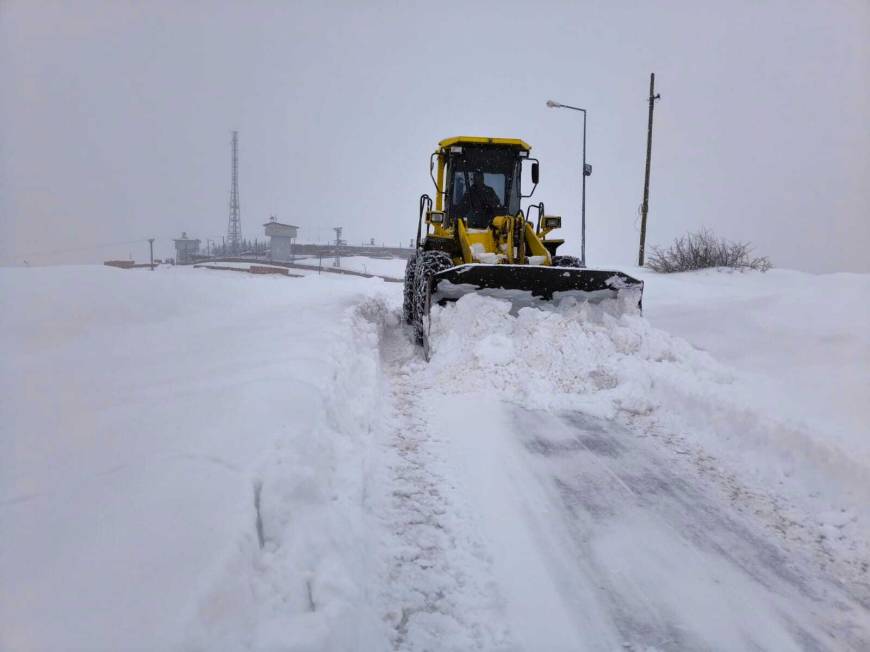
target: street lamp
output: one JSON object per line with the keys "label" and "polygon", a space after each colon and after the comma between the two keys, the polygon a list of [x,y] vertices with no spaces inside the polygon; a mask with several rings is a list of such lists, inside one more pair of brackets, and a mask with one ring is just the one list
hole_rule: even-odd
{"label": "street lamp", "polygon": [[586,267],[585,246],[586,221],[585,218],[585,197],[586,177],[591,175],[591,165],[586,164],[586,110],[582,108],[562,104],[549,99],[545,104],[550,108],[564,108],[582,112],[583,116],[582,160],[581,183],[581,249],[581,264]]}

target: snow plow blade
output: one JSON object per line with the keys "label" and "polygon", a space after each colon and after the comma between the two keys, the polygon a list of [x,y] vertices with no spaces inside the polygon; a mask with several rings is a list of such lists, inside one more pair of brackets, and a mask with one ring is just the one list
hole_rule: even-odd
{"label": "snow plow blade", "polygon": [[571,267],[561,267],[530,265],[483,264],[464,264],[438,272],[432,278],[432,302],[442,303],[456,300],[471,292],[512,300],[521,300],[525,297],[535,300],[557,301],[570,297],[580,300],[596,302],[616,298],[625,291],[636,293],[638,309],[640,308],[643,288],[643,282],[622,272]]}

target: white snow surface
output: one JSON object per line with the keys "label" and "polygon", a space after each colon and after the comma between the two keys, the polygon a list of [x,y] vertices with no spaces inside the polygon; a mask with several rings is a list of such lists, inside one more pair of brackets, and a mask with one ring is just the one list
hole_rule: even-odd
{"label": "white snow surface", "polygon": [[[370,282],[328,278],[292,279],[178,268],[145,273],[83,267],[2,271],[2,466],[0,476],[3,516],[0,525],[0,649],[244,649],[351,649],[367,619],[362,590],[367,568],[362,503],[369,432],[379,391],[377,334],[372,323],[357,314]],[[263,546],[259,545],[255,499],[259,502]]]}
{"label": "white snow surface", "polygon": [[[392,258],[375,258],[367,256],[343,256],[340,260],[340,268],[343,269],[399,279],[403,279],[407,260],[398,257]],[[334,257],[323,257],[322,259],[316,258],[310,258],[298,259],[297,262],[309,265],[317,265],[321,264],[326,268],[334,266]]]}
{"label": "white snow surface", "polygon": [[155,271],[87,267],[0,269],[0,413],[0,649],[333,650],[861,650],[870,647],[870,404],[870,275],[812,275],[782,270],[743,274],[715,271],[665,276],[624,268],[646,281],[643,316],[625,306],[565,302],[534,309],[475,294],[432,311],[432,361],[425,364],[400,319],[401,286],[372,279],[313,274],[295,279],[166,266]]}

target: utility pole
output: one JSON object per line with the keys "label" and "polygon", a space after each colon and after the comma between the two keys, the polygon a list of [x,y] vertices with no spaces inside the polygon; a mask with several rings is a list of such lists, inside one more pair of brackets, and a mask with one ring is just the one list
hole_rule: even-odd
{"label": "utility pole", "polygon": [[652,135],[654,105],[656,100],[660,99],[660,95],[654,94],[654,86],[655,74],[651,72],[650,79],[648,126],[648,131],[645,172],[643,200],[641,208],[642,211],[638,265],[643,267],[644,263],[646,230],[649,200],[649,186],[651,157]]}
{"label": "utility pole", "polygon": [[587,114],[584,109],[583,114],[582,160],[581,181],[581,262],[582,267],[586,268],[586,177],[591,175],[591,167],[586,161],[586,120]]}
{"label": "utility pole", "polygon": [[154,238],[149,238],[150,256],[150,270],[154,272],[154,267],[153,246]]}

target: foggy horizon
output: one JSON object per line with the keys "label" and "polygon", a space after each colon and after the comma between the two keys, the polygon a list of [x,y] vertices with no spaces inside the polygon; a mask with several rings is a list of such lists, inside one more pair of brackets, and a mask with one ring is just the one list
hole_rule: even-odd
{"label": "foggy horizon", "polygon": [[532,201],[545,201],[548,213],[562,215],[566,254],[580,250],[580,113],[545,107],[548,99],[588,109],[587,256],[590,266],[636,264],[645,154],[649,74],[655,71],[657,92],[647,247],[666,244],[689,231],[710,229],[723,238],[752,242],[756,254],[769,256],[774,266],[816,272],[868,272],[870,182],[870,6],[862,2],[662,3],[504,3],[427,5],[197,2],[192,3],[26,2],[11,0],[0,6],[0,73],[7,89],[0,100],[0,265],[100,262],[113,257],[148,259],[147,237],[155,237],[155,257],[173,256],[172,239],[182,235],[219,242],[227,230],[231,131],[239,130],[241,219],[244,238],[261,240],[270,215],[300,227],[300,242],[329,241],[338,225],[349,243],[407,244],[416,231],[418,197],[433,190],[427,162],[439,140],[459,134],[522,138],[541,162],[541,181]]}

